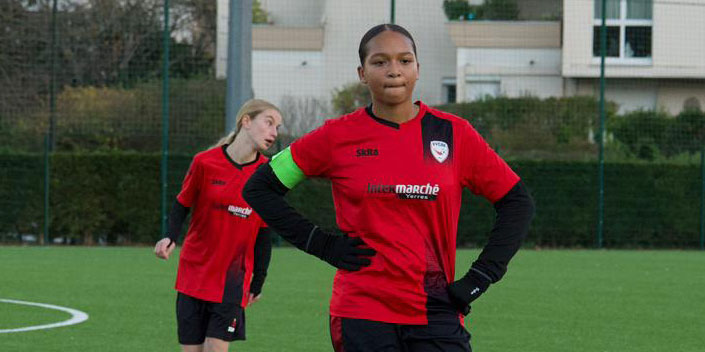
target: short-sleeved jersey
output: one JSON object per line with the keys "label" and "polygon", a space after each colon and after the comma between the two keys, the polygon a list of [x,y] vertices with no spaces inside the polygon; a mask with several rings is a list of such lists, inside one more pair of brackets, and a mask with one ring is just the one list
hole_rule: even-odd
{"label": "short-sleeved jersey", "polygon": [[345,233],[362,238],[365,243],[377,251],[370,266],[354,272],[339,269],[334,280],[330,312],[332,316],[380,321],[401,324],[426,324],[436,302],[449,303],[441,306],[450,306],[446,287],[454,279],[457,226],[463,186],[495,203],[519,181],[518,177],[502,159],[493,151],[468,121],[417,102],[419,109],[417,116],[403,124],[397,124],[375,117],[370,108],[362,108],[350,114],[330,121],[291,144],[291,154],[294,161],[306,176],[331,179],[338,226]]}
{"label": "short-sleeved jersey", "polygon": [[259,229],[267,226],[243,199],[241,194],[244,185],[258,166],[266,162],[266,158],[258,153],[255,161],[245,164],[236,164],[227,154],[224,146],[210,149],[195,156],[184,180],[182,188],[176,199],[182,204],[192,209],[191,222],[181,252],[175,289],[189,296],[212,302],[234,302],[246,307],[254,262],[254,247]]}

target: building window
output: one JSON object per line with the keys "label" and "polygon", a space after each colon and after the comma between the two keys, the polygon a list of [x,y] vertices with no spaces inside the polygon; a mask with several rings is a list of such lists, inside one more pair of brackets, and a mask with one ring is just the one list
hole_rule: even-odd
{"label": "building window", "polygon": [[456,85],[449,85],[447,86],[446,87],[446,102],[449,103],[455,103],[456,101]]}
{"label": "building window", "polygon": [[443,78],[442,83],[442,98],[444,103],[454,103],[457,101],[456,96],[456,86],[457,86],[455,78]]}
{"label": "building window", "polygon": [[456,98],[456,85],[444,85],[444,102],[447,103],[455,103],[457,99]]}
{"label": "building window", "polygon": [[[651,60],[652,54],[653,0],[606,0],[607,51],[605,56],[626,61],[633,60]],[[602,0],[594,0],[593,45],[593,56],[600,57],[600,52],[602,5]]]}

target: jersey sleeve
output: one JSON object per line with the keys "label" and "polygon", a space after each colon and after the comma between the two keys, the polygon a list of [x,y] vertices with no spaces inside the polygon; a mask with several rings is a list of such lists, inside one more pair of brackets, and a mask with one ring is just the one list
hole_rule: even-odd
{"label": "jersey sleeve", "polygon": [[184,206],[188,208],[192,207],[196,200],[202,184],[203,174],[203,168],[198,158],[194,158],[184,179],[180,193],[177,196],[177,200]]}
{"label": "jersey sleeve", "polygon": [[460,173],[460,178],[462,186],[471,190],[474,194],[483,196],[491,202],[494,203],[503,197],[520,180],[516,174],[500,156],[493,150],[476,130],[468,123],[464,121],[461,128]]}
{"label": "jersey sleeve", "polygon": [[291,152],[294,162],[307,177],[328,177],[331,169],[331,163],[332,157],[330,138],[331,128],[329,122],[305,135],[290,145]]}

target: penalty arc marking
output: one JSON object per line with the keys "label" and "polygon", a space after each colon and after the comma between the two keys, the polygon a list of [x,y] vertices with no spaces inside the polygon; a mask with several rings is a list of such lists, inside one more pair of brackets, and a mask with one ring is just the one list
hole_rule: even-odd
{"label": "penalty arc marking", "polygon": [[31,326],[12,329],[0,329],[0,333],[8,333],[21,332],[54,328],[78,324],[87,320],[89,316],[84,312],[69,308],[54,305],[39,303],[6,299],[0,299],[0,303],[7,303],[25,305],[34,306],[66,312],[71,314],[71,318],[67,320],[60,322],[48,324]]}

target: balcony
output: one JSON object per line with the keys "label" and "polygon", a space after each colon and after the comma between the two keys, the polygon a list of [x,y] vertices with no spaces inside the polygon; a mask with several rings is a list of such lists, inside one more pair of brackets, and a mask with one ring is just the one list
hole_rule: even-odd
{"label": "balcony", "polygon": [[497,21],[453,21],[446,24],[450,36],[456,47],[463,48],[561,48],[561,22]]}
{"label": "balcony", "polygon": [[311,51],[321,51],[323,47],[324,32],[322,27],[289,27],[265,25],[257,25],[252,27],[253,45],[253,50],[288,50]]}

